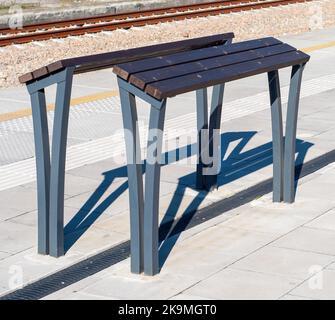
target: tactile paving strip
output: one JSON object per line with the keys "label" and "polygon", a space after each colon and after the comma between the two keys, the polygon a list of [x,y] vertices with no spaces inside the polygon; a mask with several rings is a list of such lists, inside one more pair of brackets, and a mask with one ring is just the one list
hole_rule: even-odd
{"label": "tactile paving strip", "polygon": [[[67,158],[67,169],[71,169],[110,158],[124,153],[124,142],[123,135],[117,130],[122,128],[119,97],[111,97],[93,102],[84,103],[71,108],[69,126],[69,136]],[[29,116],[22,118],[6,121],[0,123],[0,191],[26,183],[30,182],[35,180],[34,148],[32,118]],[[255,95],[232,101],[224,104],[224,116],[221,121],[225,122],[264,110],[269,109],[269,95],[266,91]],[[165,133],[171,140],[180,137],[181,130],[186,134],[195,129],[196,113],[189,113],[166,121]],[[333,74],[309,80],[303,83],[301,99],[324,92],[335,89],[335,75]],[[288,86],[282,88],[282,102],[287,104],[288,96]],[[146,135],[147,131],[146,125],[140,123],[140,133],[142,137]],[[48,112],[50,133],[52,129],[53,111]],[[115,117],[120,117],[119,121],[115,121]],[[113,125],[110,124],[113,118]],[[195,135],[191,135],[194,140]]]}

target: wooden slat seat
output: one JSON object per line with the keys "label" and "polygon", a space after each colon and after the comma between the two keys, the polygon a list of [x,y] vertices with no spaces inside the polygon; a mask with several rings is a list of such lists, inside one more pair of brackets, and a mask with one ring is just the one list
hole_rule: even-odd
{"label": "wooden slat seat", "polygon": [[182,52],[165,56],[160,56],[153,58],[149,58],[138,61],[119,64],[114,67],[114,71],[118,74],[117,75],[127,81],[131,73],[132,74],[174,65],[180,65],[180,64],[223,55],[237,52],[265,47],[283,43],[275,38],[264,38],[264,39],[248,41],[237,43],[231,46],[223,45],[200,49],[188,52]]}
{"label": "wooden slat seat", "polygon": [[118,63],[122,63],[150,57],[160,56],[180,52],[187,51],[224,44],[228,40],[234,38],[234,33],[227,33],[194,39],[190,39],[166,43],[142,47],[99,54],[84,56],[60,60],[47,65],[19,77],[20,83],[25,83],[37,80],[68,67],[75,67],[74,73],[78,74],[111,67]]}
{"label": "wooden slat seat", "polygon": [[263,38],[265,39],[252,40],[229,45],[214,46],[209,48],[158,57],[116,65],[113,70],[118,76],[144,91],[153,97],[160,100],[180,94],[210,86],[234,80],[267,72],[294,65],[305,63],[309,60],[309,56],[293,47],[274,38]]}

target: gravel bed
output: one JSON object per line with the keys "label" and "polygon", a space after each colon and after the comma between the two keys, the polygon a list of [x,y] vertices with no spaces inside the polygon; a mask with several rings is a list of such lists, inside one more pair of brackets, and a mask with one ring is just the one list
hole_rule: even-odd
{"label": "gravel bed", "polygon": [[200,18],[129,29],[68,38],[44,41],[21,45],[12,45],[0,49],[0,87],[18,86],[18,76],[59,59],[105,52],[157,43],[226,32],[234,32],[236,36],[236,41],[270,35],[277,36],[300,33],[315,29],[319,29],[335,25],[335,11],[334,0],[322,0],[310,2],[244,12],[204,18]]}

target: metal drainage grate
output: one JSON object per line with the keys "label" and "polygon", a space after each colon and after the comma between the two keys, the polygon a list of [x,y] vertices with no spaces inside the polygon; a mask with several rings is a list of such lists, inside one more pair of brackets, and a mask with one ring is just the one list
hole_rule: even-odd
{"label": "metal drainage grate", "polygon": [[[126,241],[92,257],[87,259],[47,277],[30,284],[23,288],[8,294],[0,298],[0,300],[35,300],[40,299],[105,269],[126,259],[130,256],[130,241]],[[174,222],[174,226],[172,232],[168,235],[171,237],[216,217],[228,211],[241,206],[259,197],[272,191],[272,179],[270,178],[230,197],[212,204],[205,208],[192,212],[186,214]],[[296,178],[303,177],[312,173],[326,166],[331,163],[335,162],[335,150],[334,150],[296,167]],[[166,223],[160,227],[160,240],[163,240],[170,230],[172,223]]]}

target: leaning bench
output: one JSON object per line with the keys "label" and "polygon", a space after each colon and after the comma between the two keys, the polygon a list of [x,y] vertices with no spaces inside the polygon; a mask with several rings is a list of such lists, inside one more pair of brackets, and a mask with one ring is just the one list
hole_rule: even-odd
{"label": "leaning bench", "polygon": [[[273,155],[273,201],[278,202],[283,201],[289,203],[294,202],[294,175],[296,134],[299,99],[303,69],[310,58],[308,55],[277,39],[271,37],[232,44],[216,45],[200,49],[118,64],[113,68],[118,78],[124,128],[130,132],[130,138],[126,139],[131,223],[131,272],[152,275],[159,273],[158,247],[159,243],[158,231],[160,167],[162,140],[167,99],[187,92],[196,91],[197,112],[198,148],[197,187],[210,190],[217,185],[218,173],[206,174],[215,163],[203,163],[203,145],[208,148],[211,155],[219,157],[219,145],[212,143],[219,134],[224,90],[224,83],[264,73],[268,74],[272,121]],[[145,173],[145,188],[142,179],[142,164],[139,160],[140,154],[135,97],[139,97],[151,105],[149,125],[148,150]],[[278,69],[292,67],[286,123],[285,141],[283,135],[282,107]],[[210,112],[208,113],[207,90],[209,86],[213,86]],[[204,130],[208,132],[207,136],[200,133]],[[206,139],[205,143],[199,143],[201,139]]]}
{"label": "leaning bench", "polygon": [[[37,176],[38,212],[38,253],[58,257],[64,255],[64,186],[66,150],[68,126],[69,110],[73,75],[112,67],[116,64],[133,61],[145,58],[155,57],[184,52],[190,52],[194,50],[231,43],[234,33],[225,33],[216,35],[148,46],[144,47],[60,60],[23,75],[18,80],[27,86],[31,101],[34,131]],[[50,151],[47,115],[45,96],[45,88],[57,84],[51,155]]]}

